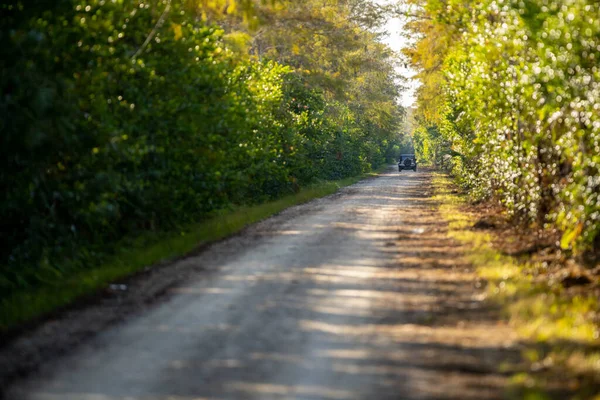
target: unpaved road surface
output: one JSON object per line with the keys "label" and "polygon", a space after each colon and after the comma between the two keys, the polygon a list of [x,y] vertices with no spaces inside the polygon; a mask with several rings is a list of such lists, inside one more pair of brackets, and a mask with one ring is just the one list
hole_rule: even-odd
{"label": "unpaved road surface", "polygon": [[472,269],[461,259],[461,248],[446,237],[446,226],[437,213],[428,171],[399,173],[392,169],[376,178],[360,182],[332,196],[293,208],[178,263],[184,266],[202,265],[206,271],[170,287],[167,298],[141,314],[106,330],[74,349],[70,354],[43,365],[37,373],[14,384],[6,393],[9,399],[77,400],[308,399],[501,399],[508,377],[497,368],[515,353],[512,333],[483,300]]}

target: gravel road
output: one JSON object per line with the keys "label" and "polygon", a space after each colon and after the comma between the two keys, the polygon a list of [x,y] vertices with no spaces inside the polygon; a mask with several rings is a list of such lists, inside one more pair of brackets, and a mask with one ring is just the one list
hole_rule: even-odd
{"label": "gravel road", "polygon": [[377,177],[343,189],[338,194],[295,207],[180,262],[179,269],[201,265],[203,270],[169,287],[169,295],[142,313],[95,335],[67,355],[45,363],[36,374],[14,384],[6,393],[8,399],[72,400],[324,399],[501,399],[508,372],[498,373],[498,366],[515,355],[515,343],[511,331],[485,302],[473,271],[461,256],[461,247],[447,238],[445,225],[431,196],[430,171],[400,173],[391,169]]}

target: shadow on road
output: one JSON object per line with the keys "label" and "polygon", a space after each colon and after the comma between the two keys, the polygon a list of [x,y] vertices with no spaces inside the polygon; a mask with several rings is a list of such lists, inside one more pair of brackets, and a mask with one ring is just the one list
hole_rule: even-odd
{"label": "shadow on road", "polygon": [[[428,171],[415,173],[388,173],[379,178],[351,187],[347,195],[320,203],[313,212],[281,224],[269,224],[255,232],[257,243],[237,259],[222,266],[219,275],[206,281],[183,283],[171,289],[172,300],[151,316],[140,318],[135,325],[108,334],[65,362],[60,373],[46,369],[40,377],[14,392],[37,399],[125,400],[260,399],[500,399],[519,355],[511,330],[499,319],[498,310],[483,301],[481,284],[461,255],[461,247],[447,237],[447,226],[436,210]],[[210,250],[198,258],[212,256]]]}

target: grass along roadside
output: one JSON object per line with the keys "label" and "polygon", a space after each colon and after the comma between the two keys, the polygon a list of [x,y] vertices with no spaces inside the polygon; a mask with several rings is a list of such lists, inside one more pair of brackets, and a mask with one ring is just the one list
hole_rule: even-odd
{"label": "grass along roadside", "polygon": [[467,246],[467,258],[476,267],[478,275],[487,281],[487,297],[490,301],[501,304],[506,316],[519,336],[523,346],[523,365],[522,372],[515,374],[507,394],[509,398],[535,400],[555,399],[600,400],[600,339],[598,286],[585,289],[570,290],[543,272],[547,266],[538,262],[530,256],[517,258],[506,254],[498,246],[499,233],[492,229],[484,230],[472,229],[480,216],[468,210],[466,197],[457,193],[450,179],[445,174],[437,173],[434,177],[435,197],[442,215],[449,222],[449,235]]}
{"label": "grass along roadside", "polygon": [[65,280],[55,283],[19,291],[0,302],[0,333],[11,331],[21,325],[73,303],[83,296],[92,294],[106,287],[111,283],[129,276],[157,263],[186,255],[201,245],[217,241],[240,231],[247,226],[280,212],[289,207],[332,194],[344,186],[348,186],[368,177],[376,175],[388,166],[375,172],[336,181],[326,181],[314,184],[302,189],[297,193],[283,197],[277,200],[253,206],[244,206],[229,210],[225,210],[205,221],[191,225],[175,232],[149,233],[141,235],[121,247],[102,264],[75,273]]}

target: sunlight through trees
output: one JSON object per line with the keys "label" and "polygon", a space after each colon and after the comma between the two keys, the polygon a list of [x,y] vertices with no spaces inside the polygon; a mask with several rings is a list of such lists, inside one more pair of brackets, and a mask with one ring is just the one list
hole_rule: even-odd
{"label": "sunlight through trees", "polygon": [[1,202],[0,289],[7,296],[13,289],[68,276],[71,268],[85,268],[121,238],[145,230],[168,230],[234,204],[257,203],[296,191],[311,182],[355,176],[392,159],[398,149],[402,110],[396,103],[401,90],[394,68],[395,54],[378,40],[379,9],[362,0],[297,2],[293,1],[63,0],[55,2],[5,1],[0,6],[0,63],[2,68],[0,109],[2,113],[0,185],[5,196]]}
{"label": "sunlight through trees", "polygon": [[421,39],[407,53],[418,70],[423,85],[419,90],[418,128],[415,133],[415,142],[422,158],[439,161],[444,155],[451,155],[453,172],[476,199],[496,195],[511,214],[519,219],[562,231],[561,248],[579,251],[600,250],[600,69],[600,3],[589,0],[550,1],[508,1],[410,0],[418,12],[411,22],[411,29]]}

